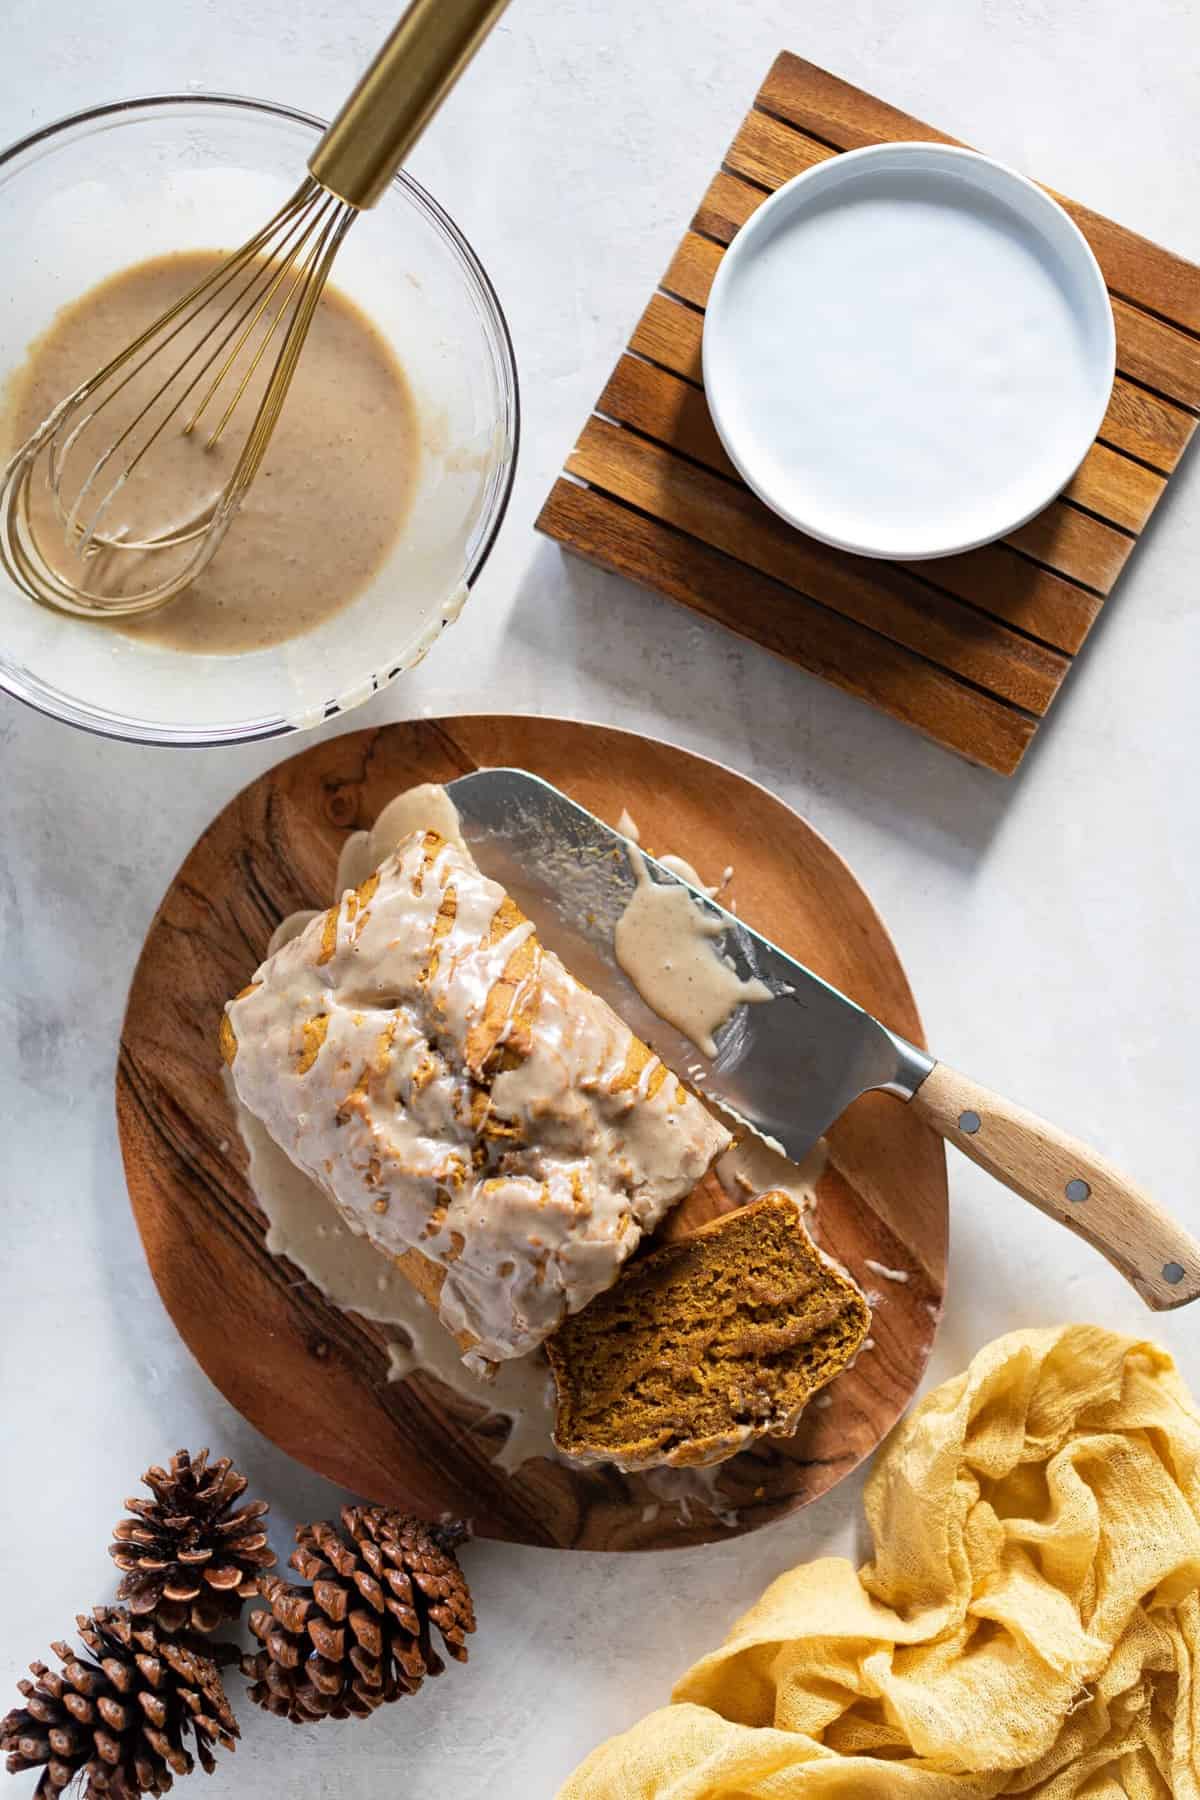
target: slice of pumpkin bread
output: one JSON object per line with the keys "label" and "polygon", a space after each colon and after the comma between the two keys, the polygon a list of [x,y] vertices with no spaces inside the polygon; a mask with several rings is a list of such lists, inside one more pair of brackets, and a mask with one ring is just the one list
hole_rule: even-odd
{"label": "slice of pumpkin bread", "polygon": [[702,1465],[720,1462],[763,1434],[793,1432],[810,1397],[844,1368],[862,1344],[870,1324],[870,1307],[855,1284],[814,1246],[792,1197],[774,1191],[703,1226],[689,1238],[664,1245],[628,1265],[617,1283],[560,1326],[545,1344],[557,1387],[556,1444],[574,1461],[611,1461],[629,1470],[660,1464]]}

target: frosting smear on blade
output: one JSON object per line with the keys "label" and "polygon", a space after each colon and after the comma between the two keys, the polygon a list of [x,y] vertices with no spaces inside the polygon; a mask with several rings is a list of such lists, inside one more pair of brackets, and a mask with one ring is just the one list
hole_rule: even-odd
{"label": "frosting smear on blade", "polygon": [[494,1361],[525,1354],[615,1279],[625,1258],[729,1145],[729,1135],[601,999],[573,979],[500,886],[483,876],[465,854],[434,831],[416,831],[367,879],[266,961],[249,987],[226,1008],[225,1052],[239,1097],[293,1160],[327,1190],[351,1226],[393,1256],[415,1248],[441,1270],[440,1315],[447,1328],[475,1340],[475,1354]]}

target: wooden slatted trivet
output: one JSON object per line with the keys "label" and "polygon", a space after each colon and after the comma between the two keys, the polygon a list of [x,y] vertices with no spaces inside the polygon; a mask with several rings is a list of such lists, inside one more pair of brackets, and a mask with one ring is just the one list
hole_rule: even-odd
{"label": "wooden slatted trivet", "polygon": [[538,520],[539,528],[565,545],[708,616],[913,725],[942,744],[1004,775],[1015,770],[1177,465],[1200,416],[1200,269],[1070,200],[1061,201],[1089,240],[1106,278],[1116,316],[1118,377],[1099,437],[1064,495],[1002,543],[931,563],[904,565],[857,558],[821,545],[778,520],[740,481],[719,444],[704,398],[699,367],[703,309],[724,248],[769,192],[814,163],[863,144],[899,140],[955,141],[786,52],[778,57],[603,393]]}

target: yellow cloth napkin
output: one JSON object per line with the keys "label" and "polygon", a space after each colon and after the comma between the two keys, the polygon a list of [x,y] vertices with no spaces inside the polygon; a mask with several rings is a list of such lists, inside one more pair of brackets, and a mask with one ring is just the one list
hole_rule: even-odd
{"label": "yellow cloth napkin", "polygon": [[1013,1332],[980,1351],[966,1372],[932,1392],[894,1433],[870,1478],[864,1499],[876,1556],[857,1573],[843,1559],[823,1559],[781,1576],[736,1626],[722,1648],[700,1661],[675,1688],[673,1703],[595,1751],[563,1787],[558,1800],[976,1800],[1008,1793],[1050,1800],[1200,1800],[1200,1413],[1164,1350],[1096,1327]]}

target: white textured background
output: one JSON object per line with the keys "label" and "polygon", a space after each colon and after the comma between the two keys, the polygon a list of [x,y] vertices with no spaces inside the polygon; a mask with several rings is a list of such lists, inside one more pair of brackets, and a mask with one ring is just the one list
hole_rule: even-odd
{"label": "white textured background", "polygon": [[[938,1052],[1096,1139],[1200,1230],[1196,1176],[1197,848],[1200,472],[1185,466],[1018,779],[1007,784],[956,762],[900,727],[660,601],[563,558],[530,531],[538,505],[774,52],[787,46],[1200,260],[1200,140],[1194,130],[1200,35],[1193,0],[814,0],[517,0],[412,164],[465,229],[495,279],[518,345],[526,423],[521,470],[505,533],[465,617],[422,667],[349,722],[493,707],[567,713],[653,732],[734,764],[792,801],[849,857],[894,930]],[[239,1422],[193,1365],[157,1302],[123,1194],[111,1103],[117,1025],[141,938],[169,876],[210,815],[288,745],[199,754],[131,748],[74,735],[8,702],[0,708],[0,1100],[2,1473],[0,1484],[0,1706],[20,1667],[65,1631],[78,1608],[111,1592],[105,1533],[138,1470],[184,1441],[229,1449],[271,1501],[281,1551],[295,1519],[325,1512],[334,1495]],[[854,1479],[803,1515],[728,1546],[649,1559],[558,1555],[479,1544],[466,1553],[482,1623],[469,1665],[365,1726],[328,1724],[301,1734],[264,1717],[244,1718],[245,1740],[203,1793],[543,1800],[592,1743],[665,1698],[671,1681],[784,1566],[822,1552],[854,1549],[860,1482]],[[0,140],[98,100],[195,83],[331,112],[394,16],[382,2],[59,0],[49,9],[0,0]],[[943,1377],[1003,1328],[1081,1317],[1160,1337],[1200,1387],[1196,1314],[1154,1322],[1105,1264],[964,1164],[954,1163],[951,1297],[932,1372]],[[0,281],[17,281],[34,246],[2,245]]]}

